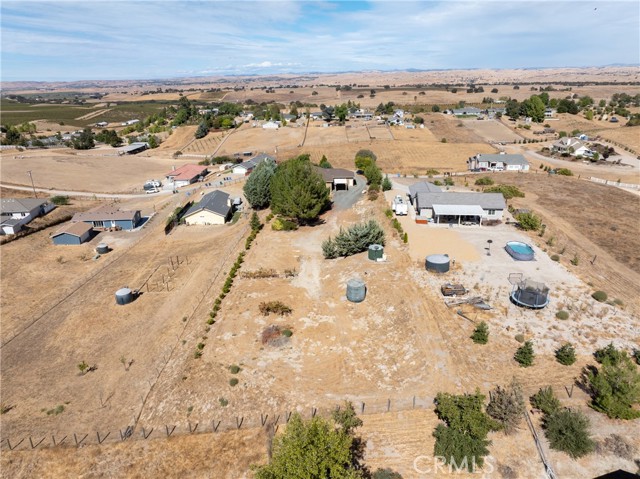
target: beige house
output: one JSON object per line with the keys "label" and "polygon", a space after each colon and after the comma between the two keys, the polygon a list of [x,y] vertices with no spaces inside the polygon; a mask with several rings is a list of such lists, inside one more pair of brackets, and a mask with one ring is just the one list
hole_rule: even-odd
{"label": "beige house", "polygon": [[347,190],[356,184],[355,173],[349,170],[337,168],[324,168],[316,167],[316,171],[322,176],[328,189],[332,191],[337,190]]}
{"label": "beige house", "polygon": [[220,190],[216,190],[202,197],[201,201],[191,207],[185,214],[183,218],[187,225],[223,225],[229,220],[232,210],[232,205],[230,196],[226,193]]}

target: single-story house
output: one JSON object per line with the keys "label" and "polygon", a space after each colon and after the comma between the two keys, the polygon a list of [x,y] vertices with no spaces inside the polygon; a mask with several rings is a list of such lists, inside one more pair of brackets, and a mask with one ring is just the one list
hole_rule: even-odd
{"label": "single-story house", "polygon": [[559,153],[569,153],[575,156],[581,156],[590,151],[588,147],[581,141],[579,139],[567,137],[564,137],[553,143],[552,148],[553,151]]}
{"label": "single-story house", "polygon": [[478,154],[467,159],[468,169],[471,171],[525,171],[529,171],[529,162],[520,154]]}
{"label": "single-story house", "polygon": [[120,148],[118,152],[120,155],[129,154],[136,154],[145,150],[150,147],[147,142],[135,142]]}
{"label": "single-story house", "polygon": [[313,112],[309,115],[311,120],[319,120],[323,119],[324,114],[321,110],[320,112]]}
{"label": "single-story house", "polygon": [[262,162],[268,159],[274,162],[276,161],[274,158],[264,153],[260,153],[248,160],[234,166],[233,171],[234,174],[239,174],[248,175]]}
{"label": "single-story house", "polygon": [[409,186],[409,191],[408,195],[411,203],[414,204],[416,199],[416,195],[420,192],[425,193],[439,193],[443,190],[438,186],[431,183],[424,181],[422,181]]}
{"label": "single-story house", "polygon": [[199,202],[190,207],[182,217],[187,225],[220,225],[225,223],[229,220],[232,210],[232,202],[228,193],[218,190],[216,190],[203,196]]}
{"label": "single-story house", "polygon": [[98,127],[106,127],[108,124],[108,122],[104,121],[103,121],[96,123],[95,126]]}
{"label": "single-story house", "polygon": [[0,234],[14,234],[21,230],[23,225],[27,224],[35,218],[46,214],[55,208],[55,205],[51,203],[46,199],[28,198],[0,198]]}
{"label": "single-story house", "polygon": [[174,189],[175,188],[186,186],[195,182],[200,178],[206,176],[208,169],[206,166],[191,164],[187,164],[173,170],[165,175],[167,182],[173,184]]}
{"label": "single-story house", "polygon": [[121,123],[121,126],[130,126],[138,123],[141,121],[138,119],[133,119]]}
{"label": "single-story house", "polygon": [[287,121],[288,122],[292,122],[297,120],[297,116],[296,115],[288,114],[282,114],[281,116],[283,120]]}
{"label": "single-story house", "polygon": [[552,118],[556,114],[556,110],[551,108],[546,108],[544,114],[545,118]]}
{"label": "single-story house", "polygon": [[51,236],[52,240],[55,245],[78,245],[83,243],[91,238],[93,227],[91,224],[83,222],[70,222]]}
{"label": "single-story house", "polygon": [[476,116],[480,115],[484,112],[478,108],[474,107],[465,107],[463,108],[453,109],[453,114],[457,116]]}
{"label": "single-story house", "polygon": [[263,129],[276,129],[280,128],[281,125],[279,121],[269,121],[265,123],[262,126]]}
{"label": "single-story house", "polygon": [[418,216],[432,220],[436,223],[456,223],[469,222],[481,224],[483,220],[501,220],[506,206],[504,196],[500,193],[451,192],[430,193],[426,192],[417,192],[415,206]]}
{"label": "single-story house", "polygon": [[355,173],[349,170],[337,168],[326,168],[316,167],[316,171],[322,176],[328,189],[332,190],[347,190],[356,184]]}
{"label": "single-story house", "polygon": [[141,219],[140,210],[120,210],[117,206],[111,205],[101,205],[84,212],[80,212],[75,214],[72,219],[73,222],[82,222],[90,224],[93,227],[103,229],[113,228],[127,230],[132,230],[140,223]]}

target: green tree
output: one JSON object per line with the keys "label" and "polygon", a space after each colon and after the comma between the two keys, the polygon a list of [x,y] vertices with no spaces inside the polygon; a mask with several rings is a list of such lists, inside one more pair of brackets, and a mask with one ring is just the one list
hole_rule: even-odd
{"label": "green tree", "polygon": [[333,259],[342,256],[347,257],[361,252],[367,250],[370,245],[374,244],[385,245],[385,233],[381,226],[374,220],[370,220],[366,222],[355,224],[345,230],[341,228],[338,234],[333,238],[330,237],[322,243],[323,256],[328,259]]}
{"label": "green tree", "polygon": [[257,209],[267,208],[271,202],[271,183],[277,167],[274,161],[270,159],[265,159],[254,169],[248,178],[243,188],[245,196],[252,208]]}
{"label": "green tree", "polygon": [[575,349],[571,343],[566,343],[556,350],[555,355],[556,359],[560,364],[565,365],[570,365],[574,364],[576,360]]}
{"label": "green tree", "polygon": [[533,349],[533,345],[531,341],[527,341],[515,352],[514,359],[519,363],[521,367],[528,367],[533,365],[535,354]]}
{"label": "green tree", "polygon": [[84,150],[93,148],[95,145],[93,134],[91,129],[88,127],[81,132],[79,136],[74,138],[72,141],[72,147],[75,149]]}
{"label": "green tree", "polygon": [[194,135],[196,139],[199,139],[204,137],[208,134],[209,130],[209,126],[207,122],[203,120],[199,125]]}
{"label": "green tree", "polygon": [[150,149],[154,149],[158,147],[160,143],[159,142],[158,137],[154,135],[149,135],[147,143],[148,141],[149,147]]}
{"label": "green tree", "polygon": [[474,330],[472,335],[470,336],[474,343],[479,344],[487,344],[489,336],[489,332],[487,324],[483,320]]}
{"label": "green tree", "polygon": [[364,170],[364,175],[367,179],[367,183],[371,185],[380,185],[382,181],[382,173],[375,163],[370,163]]}
{"label": "green tree", "polygon": [[5,136],[2,140],[2,145],[18,145],[24,142],[24,138],[15,126],[9,125],[2,128],[6,131]]}
{"label": "green tree", "polygon": [[319,164],[318,165],[319,167],[328,169],[332,168],[332,166],[330,162],[328,160],[326,156],[327,155],[323,155]]}
{"label": "green tree", "polygon": [[573,458],[578,458],[588,454],[594,450],[595,443],[590,436],[589,430],[590,424],[588,418],[582,413],[568,409],[563,409],[545,417],[544,422],[545,435],[549,441],[549,444],[552,449],[563,451]]}
{"label": "green tree", "polygon": [[353,404],[349,401],[345,401],[343,407],[334,410],[332,414],[332,418],[337,425],[339,425],[342,431],[347,434],[352,435],[357,427],[361,427],[363,423],[356,413]]}
{"label": "green tree", "polygon": [[336,106],[334,112],[334,114],[338,119],[341,123],[344,122],[347,116],[348,112],[347,105],[345,104],[341,104],[343,105]]}
{"label": "green tree", "polygon": [[433,105],[431,110],[433,111],[431,112],[440,112],[440,108],[439,105]]}
{"label": "green tree", "polygon": [[392,183],[388,176],[389,175],[386,175],[383,180],[381,185],[383,191],[388,191],[392,189]]}
{"label": "green tree", "polygon": [[530,397],[530,402],[534,408],[538,409],[546,415],[550,415],[559,410],[561,405],[550,386],[538,389],[539,391]]}
{"label": "green tree", "polygon": [[302,155],[296,158],[291,159],[279,165],[271,181],[271,207],[273,212],[303,223],[315,221],[320,214],[329,204],[329,192],[322,177],[314,168],[309,159],[309,155]]}
{"label": "green tree", "polygon": [[633,408],[640,403],[640,374],[637,367],[625,351],[616,351],[616,355],[610,351],[601,357],[601,367],[586,371],[586,379],[591,391],[592,401],[590,405],[593,409],[605,413],[608,417],[618,419],[634,419],[640,417],[640,410]]}
{"label": "green tree", "polygon": [[545,105],[542,99],[536,95],[531,96],[526,105],[526,115],[532,118],[533,121],[539,123],[543,122],[545,117]]}
{"label": "green tree", "polygon": [[483,411],[485,397],[478,392],[473,395],[467,394],[457,396],[446,393],[438,393],[435,400],[436,407],[435,411],[438,418],[444,422],[436,427],[433,434],[436,440],[434,448],[434,455],[444,457],[447,464],[456,465],[456,467],[465,467],[472,472],[474,465],[480,468],[484,465],[484,456],[489,455],[488,446],[492,443],[486,439],[488,432],[498,430],[501,426]]}
{"label": "green tree", "polygon": [[525,403],[521,386],[514,378],[509,386],[503,388],[499,386],[490,393],[490,401],[486,408],[487,414],[502,425],[502,428],[507,435],[513,433],[522,419],[525,408]]}
{"label": "green tree", "polygon": [[542,223],[540,217],[532,213],[521,213],[515,216],[521,228],[526,231],[531,230],[536,231],[540,228]]}
{"label": "green tree", "polygon": [[299,414],[295,413],[287,424],[284,434],[275,437],[273,444],[273,453],[269,464],[255,468],[255,479],[293,479],[297,478],[318,479],[338,478],[351,479],[364,478],[363,472],[354,467],[352,451],[353,437],[341,428],[337,428],[330,422],[317,416],[308,421],[303,421]]}

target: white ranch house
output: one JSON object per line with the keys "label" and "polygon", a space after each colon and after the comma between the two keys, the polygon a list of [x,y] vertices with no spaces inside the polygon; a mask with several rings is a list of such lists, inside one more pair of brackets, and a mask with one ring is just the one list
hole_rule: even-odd
{"label": "white ranch house", "polygon": [[467,159],[467,163],[469,171],[529,171],[530,166],[528,161],[520,154],[478,154]]}
{"label": "white ranch house", "polygon": [[579,139],[567,137],[564,137],[553,143],[552,148],[553,152],[560,153],[568,153],[574,156],[585,156],[591,154],[591,150]]}

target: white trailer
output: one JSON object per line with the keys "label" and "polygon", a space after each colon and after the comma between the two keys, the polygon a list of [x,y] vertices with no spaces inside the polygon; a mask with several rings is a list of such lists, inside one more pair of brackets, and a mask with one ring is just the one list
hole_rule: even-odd
{"label": "white trailer", "polygon": [[397,195],[394,199],[392,203],[392,209],[398,217],[399,216],[404,216],[408,214],[408,205],[400,195]]}

